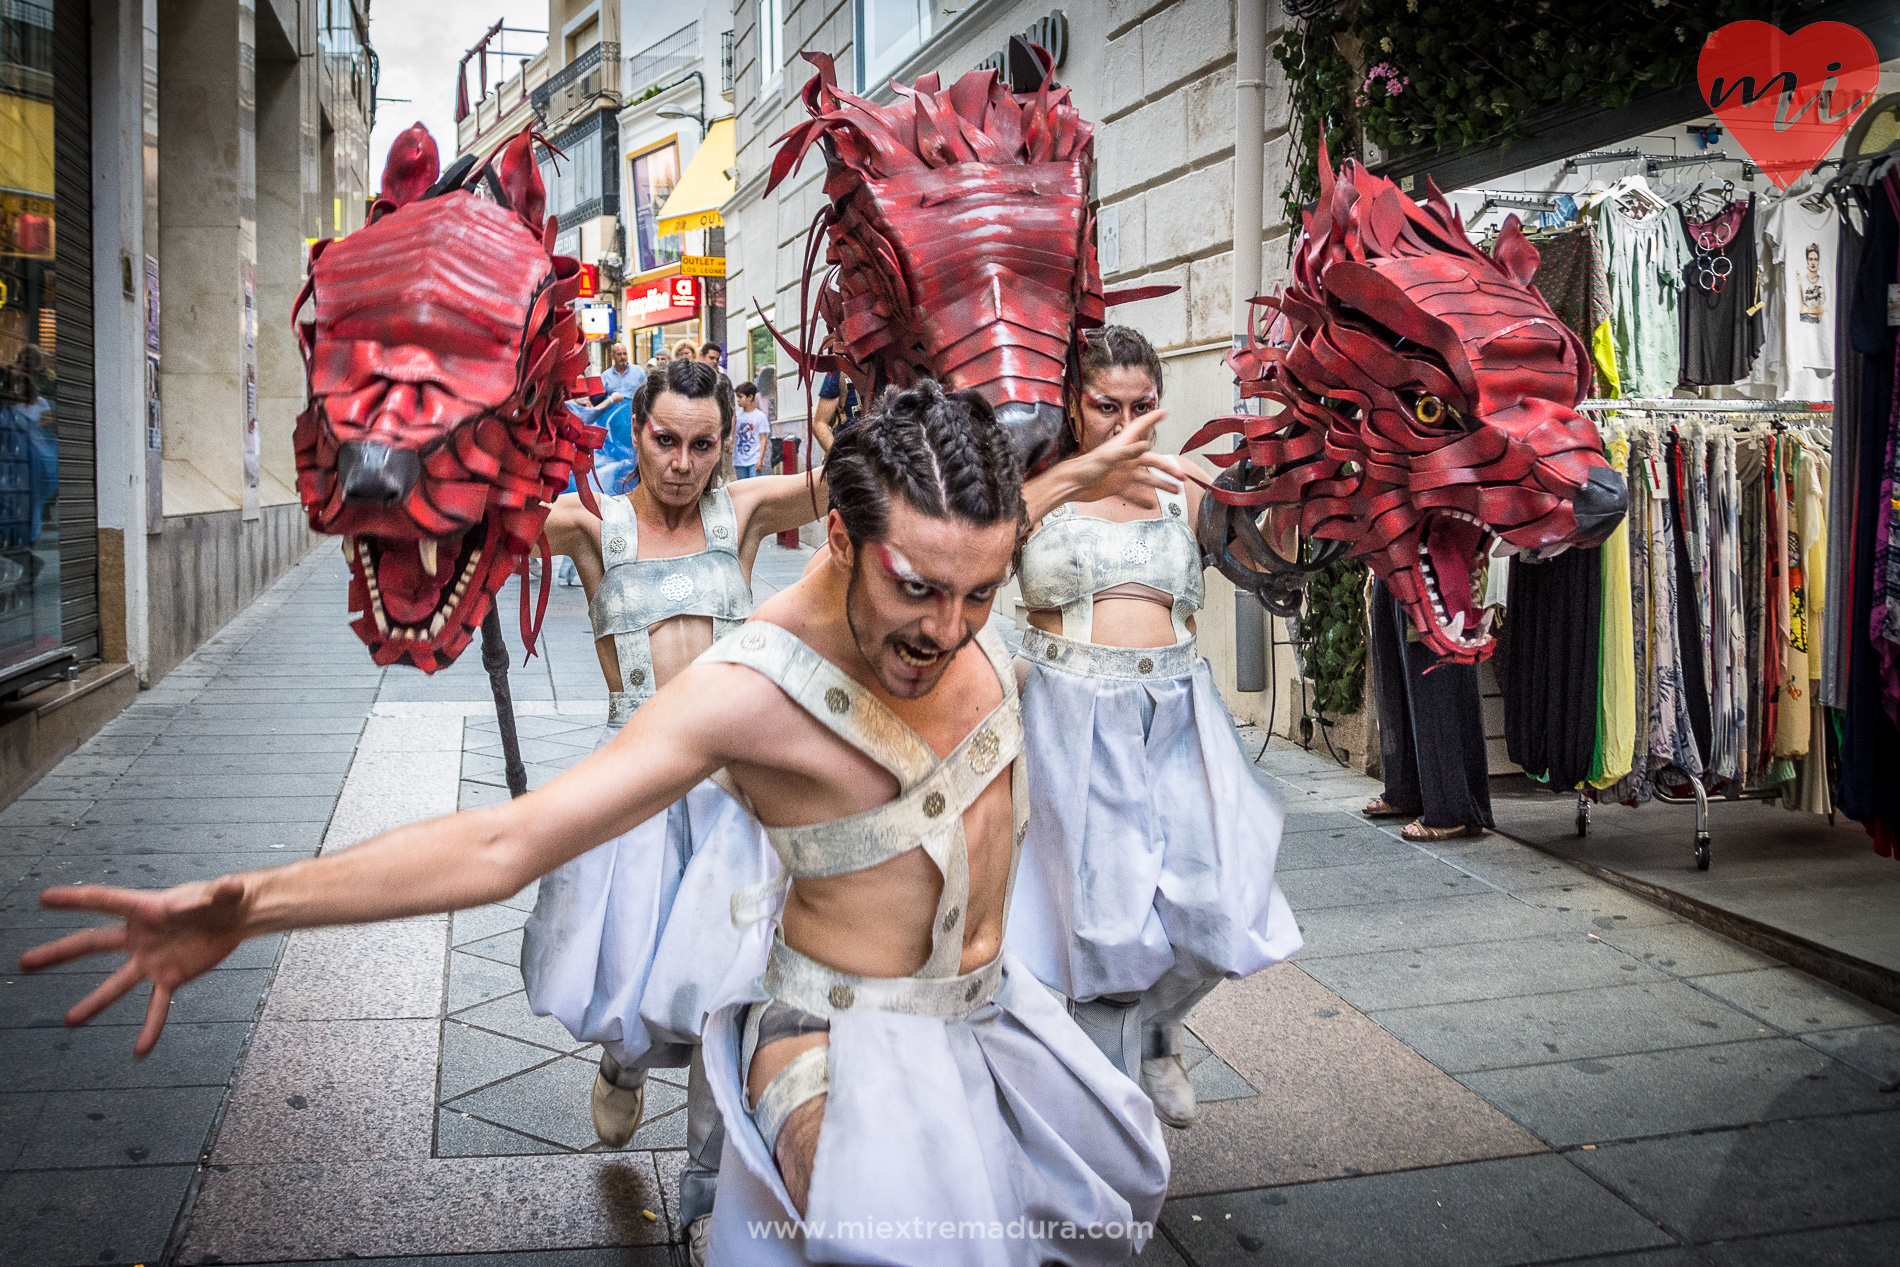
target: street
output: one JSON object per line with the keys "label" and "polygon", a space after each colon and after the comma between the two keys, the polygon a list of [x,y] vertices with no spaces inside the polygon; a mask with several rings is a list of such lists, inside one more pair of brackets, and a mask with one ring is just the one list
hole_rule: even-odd
{"label": "street", "polygon": [[[1218,990],[1191,1017],[1200,1124],[1170,1135],[1172,1195],[1143,1263],[1496,1265],[1583,1261],[1660,1265],[1878,1261],[1900,1243],[1900,1024],[1889,1014],[1501,835],[1418,848],[1355,813],[1379,785],[1274,738],[1256,764],[1287,805],[1278,873],[1307,940],[1297,959]],[[144,990],[77,1032],[57,1018],[106,974],[91,962],[41,976],[0,977],[0,1241],[9,1264],[377,1261],[537,1267],[685,1262],[671,1236],[684,1143],[684,1070],[653,1082],[644,1126],[625,1151],[595,1143],[586,1102],[597,1053],[527,1008],[516,963],[533,889],[496,906],[371,928],[326,929],[259,939],[179,995],[158,1052],[141,1064],[130,1057]],[[57,883],[168,885],[342,849],[384,828],[505,798],[495,717],[476,651],[436,677],[374,667],[345,622],[346,567],[326,543],[3,813],[0,830],[9,883],[0,914],[5,961],[81,919],[38,909],[38,890]],[[593,748],[605,719],[604,694],[579,589],[555,588],[539,659],[510,666],[529,781],[540,785]],[[760,598],[796,578],[805,556],[765,545],[754,584]],[[512,642],[516,597],[498,599]]]}

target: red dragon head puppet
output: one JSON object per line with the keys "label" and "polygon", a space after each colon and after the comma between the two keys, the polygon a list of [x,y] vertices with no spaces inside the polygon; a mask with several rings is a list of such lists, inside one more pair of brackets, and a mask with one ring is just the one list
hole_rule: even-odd
{"label": "red dragon head puppet", "polygon": [[804,372],[842,370],[868,402],[884,388],[933,377],[952,390],[977,389],[994,407],[1029,468],[1052,452],[1064,424],[1065,400],[1079,387],[1078,332],[1103,324],[1104,305],[1167,293],[1173,286],[1103,294],[1087,202],[1093,161],[1092,126],[1081,120],[1067,89],[1054,86],[1047,52],[1034,48],[1044,74],[1035,92],[1016,94],[990,70],[968,72],[945,90],[934,73],[908,87],[893,83],[898,101],[884,108],[839,89],[829,56],[805,53],[818,72],[803,89],[809,119],[781,137],[767,190],[792,175],[813,143],[822,143],[828,163],[824,206],[808,234],[804,274],[809,287],[822,240],[829,270],[812,305],[808,289],[801,294],[801,310],[821,317],[828,332],[820,352],[808,344],[814,325],[805,320],[803,347],[784,346]]}
{"label": "red dragon head puppet", "polygon": [[[1244,435],[1241,449],[1207,455],[1225,470],[1204,505],[1203,540],[1227,574],[1249,587],[1297,591],[1285,581],[1341,550],[1365,562],[1392,590],[1426,643],[1445,660],[1471,664],[1488,656],[1494,644],[1482,599],[1483,573],[1495,546],[1531,552],[1602,542],[1623,517],[1627,496],[1623,478],[1607,464],[1595,426],[1574,410],[1592,382],[1586,350],[1530,285],[1539,257],[1511,217],[1489,256],[1474,246],[1435,186],[1423,205],[1349,160],[1336,178],[1322,147],[1320,196],[1295,247],[1293,282],[1277,297],[1254,301],[1275,313],[1268,337],[1229,355],[1244,396],[1276,401],[1281,412],[1216,419],[1188,442],[1191,449],[1227,433]],[[1310,540],[1305,559],[1274,550],[1251,517],[1262,506],[1281,509]]]}
{"label": "red dragon head puppet", "polygon": [[[368,225],[344,238],[315,244],[308,281],[293,313],[306,366],[308,403],[294,430],[299,490],[313,530],[340,536],[353,575],[349,598],[356,630],[378,664],[406,663],[431,673],[455,661],[492,608],[497,591],[536,547],[551,503],[578,467],[582,496],[590,500],[584,475],[602,435],[579,424],[563,405],[586,361],[572,306],[581,285],[578,261],[551,253],[557,223],[548,216],[530,132],[518,134],[484,164],[468,155],[439,176],[436,144],[419,123],[393,144]],[[531,652],[534,639],[523,578],[523,634]]]}

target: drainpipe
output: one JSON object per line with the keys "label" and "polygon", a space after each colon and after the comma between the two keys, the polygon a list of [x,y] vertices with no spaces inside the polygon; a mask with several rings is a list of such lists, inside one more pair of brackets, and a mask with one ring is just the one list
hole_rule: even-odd
{"label": "drainpipe", "polygon": [[[1262,277],[1262,249],[1265,118],[1265,81],[1268,0],[1236,0],[1235,27],[1236,53],[1236,119],[1234,152],[1232,326],[1235,347],[1243,346],[1249,335],[1253,299]],[[1259,693],[1267,688],[1267,644],[1265,611],[1251,592],[1235,590],[1236,690]],[[1242,410],[1236,387],[1235,407]]]}

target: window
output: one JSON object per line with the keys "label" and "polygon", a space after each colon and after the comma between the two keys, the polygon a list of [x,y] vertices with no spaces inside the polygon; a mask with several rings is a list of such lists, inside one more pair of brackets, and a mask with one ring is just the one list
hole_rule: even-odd
{"label": "window", "polygon": [[779,75],[783,60],[784,0],[758,0],[758,55],[761,91]]}
{"label": "window", "polygon": [[0,82],[5,84],[5,109],[0,110],[0,673],[61,646],[59,485],[60,457],[55,401],[60,397],[57,350],[60,279],[55,268],[55,100],[53,10],[49,5],[12,0],[0,9]]}
{"label": "window", "polygon": [[933,0],[855,0],[858,89],[862,91],[881,82],[893,72],[930,37]]}
{"label": "window", "polygon": [[635,264],[637,271],[645,272],[679,260],[681,253],[680,234],[660,237],[657,232],[658,213],[680,178],[680,163],[677,143],[670,143],[660,148],[635,157],[630,164],[631,205],[634,230]]}

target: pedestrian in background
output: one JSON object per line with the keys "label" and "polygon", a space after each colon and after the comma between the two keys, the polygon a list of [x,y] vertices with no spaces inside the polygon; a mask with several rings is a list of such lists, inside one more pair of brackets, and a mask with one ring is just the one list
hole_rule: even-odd
{"label": "pedestrian in background", "polygon": [[754,383],[748,382],[738,386],[736,392],[739,409],[736,417],[734,433],[733,461],[735,477],[742,480],[758,475],[769,418],[759,406],[758,389]]}

